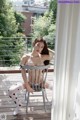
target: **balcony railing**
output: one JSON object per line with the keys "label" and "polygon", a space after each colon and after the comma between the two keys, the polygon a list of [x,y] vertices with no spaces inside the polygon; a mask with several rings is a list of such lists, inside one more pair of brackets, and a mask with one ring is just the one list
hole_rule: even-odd
{"label": "balcony railing", "polygon": [[[0,67],[15,66],[19,66],[20,58],[21,58],[23,54],[28,53],[30,53],[32,50],[32,38],[30,37],[2,37],[4,38],[0,38]],[[49,47],[51,47],[52,48],[49,43],[48,46]]]}

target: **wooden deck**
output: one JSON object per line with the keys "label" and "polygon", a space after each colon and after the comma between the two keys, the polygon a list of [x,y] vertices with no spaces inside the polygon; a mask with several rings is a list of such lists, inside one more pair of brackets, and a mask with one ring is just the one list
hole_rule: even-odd
{"label": "wooden deck", "polygon": [[[21,93],[17,94],[19,95],[19,97],[22,101],[23,105],[20,110],[20,113],[18,115],[14,116],[13,117],[13,112],[15,108],[15,105],[11,98],[8,97],[8,89],[12,84],[16,84],[18,82],[22,82],[22,78],[20,73],[16,73],[12,74],[13,73],[9,74],[5,73],[4,74],[0,74],[0,120],[50,120],[51,118],[51,107],[52,95],[52,91],[50,90],[46,90],[48,98],[49,101],[47,102],[46,100],[46,105],[47,111],[45,112],[44,110],[42,97],[31,97],[30,100],[28,111],[28,113],[26,113],[26,103],[24,95],[25,94],[25,90],[19,92]],[[48,73],[47,82],[52,83],[53,81],[53,72],[50,72]]]}

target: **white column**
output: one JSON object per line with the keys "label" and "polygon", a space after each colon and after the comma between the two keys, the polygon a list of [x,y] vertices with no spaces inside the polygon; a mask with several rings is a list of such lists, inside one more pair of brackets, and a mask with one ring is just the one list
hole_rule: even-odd
{"label": "white column", "polygon": [[[57,19],[57,21],[56,26],[57,24],[56,39],[55,56],[55,80],[56,84],[55,93],[56,93],[55,100],[53,99],[54,106],[52,106],[51,116],[51,120],[73,120],[75,111],[74,107],[75,97],[75,90],[77,85],[78,77],[80,70],[80,4],[58,4]],[[53,95],[54,97],[54,92]]]}

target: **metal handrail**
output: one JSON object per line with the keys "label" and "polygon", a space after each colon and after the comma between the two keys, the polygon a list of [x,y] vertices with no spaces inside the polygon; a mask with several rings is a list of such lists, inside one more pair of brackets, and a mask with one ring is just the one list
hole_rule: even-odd
{"label": "metal handrail", "polygon": [[[19,65],[20,59],[21,58],[23,54],[28,53],[32,51],[32,38],[30,37],[3,37],[1,38],[0,36],[0,64],[1,68],[3,66],[11,66],[9,65],[14,66]],[[18,42],[20,42],[19,40],[22,40],[21,48],[22,47],[20,50],[20,44]],[[16,46],[15,43],[16,42],[17,42],[16,45],[17,43],[17,48]]]}

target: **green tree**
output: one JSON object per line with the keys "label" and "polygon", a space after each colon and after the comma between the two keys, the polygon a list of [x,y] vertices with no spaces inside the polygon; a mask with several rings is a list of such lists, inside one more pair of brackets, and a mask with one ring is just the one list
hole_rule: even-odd
{"label": "green tree", "polygon": [[53,12],[52,13],[52,16],[51,17],[52,21],[51,22],[55,24],[56,20],[57,10],[57,0],[51,0],[49,6],[49,13]]}
{"label": "green tree", "polygon": [[51,24],[51,20],[50,16],[48,17],[47,18],[45,14],[43,17],[41,16],[38,18],[34,19],[34,24],[32,25],[33,29],[33,31],[32,35],[34,38],[38,37],[42,37],[47,35],[55,30],[55,28],[56,28],[54,24]]}
{"label": "green tree", "polygon": [[10,36],[9,37],[13,34],[15,34],[18,29],[18,25],[16,23],[16,19],[14,15],[14,12],[10,4],[8,4],[10,3],[6,1],[8,0],[0,0],[0,35],[3,36],[8,36],[6,37]]}
{"label": "green tree", "polygon": [[41,15],[40,17],[35,19],[34,22],[33,26],[31,27],[33,27],[33,31],[32,35],[33,39],[40,37],[44,37],[47,42],[49,45],[49,47],[54,48],[55,42],[55,35],[56,25],[52,23],[51,22],[52,18],[51,20],[52,13],[52,11],[48,17],[45,15],[48,13],[44,13],[46,14],[42,17]]}
{"label": "green tree", "polygon": [[55,26],[56,20],[57,6],[57,1],[55,0],[51,0],[49,6],[49,10],[48,11],[44,13],[44,16],[40,16],[40,17],[34,19],[34,24],[32,25],[33,31],[32,35],[33,37],[34,40],[36,37],[44,37],[48,43],[51,47],[52,48],[54,48],[55,44],[55,38],[56,24]]}
{"label": "green tree", "polygon": [[20,56],[23,50],[24,44],[23,46],[24,40],[25,39],[21,37],[24,37],[23,34],[19,33],[20,27],[20,25],[23,20],[23,17],[21,20],[21,17],[18,13],[15,17],[15,12],[12,7],[12,5],[8,2],[10,1],[4,0],[0,0],[0,66],[1,64],[5,66],[6,65],[18,64],[20,60]]}
{"label": "green tree", "polygon": [[16,23],[18,24],[18,28],[17,32],[19,32],[23,33],[24,31],[24,29],[22,27],[22,23],[25,21],[26,17],[21,13],[15,11],[14,14],[15,12]]}

